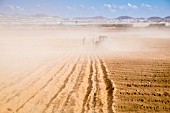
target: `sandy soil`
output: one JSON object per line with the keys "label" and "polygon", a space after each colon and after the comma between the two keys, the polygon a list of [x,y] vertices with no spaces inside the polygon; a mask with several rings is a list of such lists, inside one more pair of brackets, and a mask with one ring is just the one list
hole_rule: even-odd
{"label": "sandy soil", "polygon": [[[170,83],[170,30],[147,29],[133,30],[118,30],[103,28],[98,28],[61,26],[55,29],[24,29],[20,30],[8,29],[9,30],[4,29],[0,31],[0,96],[0,113],[103,113],[142,112],[170,112],[170,89],[169,91]],[[97,38],[100,36],[107,36],[108,38],[101,41]]]}

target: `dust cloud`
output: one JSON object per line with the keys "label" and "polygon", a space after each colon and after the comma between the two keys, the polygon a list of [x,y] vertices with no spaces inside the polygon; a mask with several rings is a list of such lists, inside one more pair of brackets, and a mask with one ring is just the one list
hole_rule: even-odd
{"label": "dust cloud", "polygon": [[[75,51],[80,54],[83,53],[88,53],[88,52],[92,54],[97,52],[97,54],[113,54],[117,52],[139,52],[152,50],[154,48],[150,48],[148,44],[147,46],[147,41],[151,39],[154,40],[161,40],[165,39],[170,40],[170,34],[167,30],[149,29],[150,30],[143,29],[137,30],[115,31],[107,30],[107,28],[90,28],[76,27],[78,28],[72,27],[61,27],[55,30],[17,30],[2,30],[0,33],[0,49],[1,53],[0,54],[1,70],[7,70],[14,69],[18,72],[19,71],[35,67],[40,64],[49,60],[53,60],[58,58],[59,56],[63,56],[72,52]],[[103,36],[107,37],[104,40],[100,41],[99,36]],[[97,43],[98,40],[98,45]]]}
{"label": "dust cloud", "polygon": [[[33,29],[29,28],[13,29],[1,29],[0,36],[0,89],[1,93],[0,98],[0,112],[12,111],[17,113],[30,112],[34,113],[37,112],[43,113],[50,112],[65,112],[67,113],[71,111],[80,113],[85,111],[90,106],[89,112],[91,112],[95,109],[97,113],[102,110],[105,112],[112,112],[117,109],[113,105],[119,104],[119,101],[115,102],[117,92],[122,92],[116,87],[121,87],[117,81],[113,77],[123,78],[126,74],[133,73],[127,76],[134,78],[133,75],[135,75],[136,69],[141,70],[145,69],[145,63],[148,67],[144,73],[148,73],[147,69],[154,70],[152,62],[157,62],[161,61],[165,62],[170,60],[170,44],[170,34],[169,30],[151,29],[150,28],[144,29],[118,29],[120,30],[101,27],[75,26],[66,26],[59,26],[54,29],[49,28]],[[167,65],[161,64],[159,65],[164,67],[165,72],[168,68]],[[96,98],[101,100],[95,101],[95,107],[93,102]],[[125,83],[129,83],[128,79],[125,79]],[[101,103],[107,103],[101,106]],[[75,103],[74,107],[71,103]]]}

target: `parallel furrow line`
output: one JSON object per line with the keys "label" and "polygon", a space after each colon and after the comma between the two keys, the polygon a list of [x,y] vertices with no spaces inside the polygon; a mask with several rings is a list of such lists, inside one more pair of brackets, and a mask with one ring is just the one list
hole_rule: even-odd
{"label": "parallel furrow line", "polygon": [[75,65],[73,67],[71,71],[68,75],[66,79],[65,78],[64,83],[57,93],[53,96],[47,104],[45,108],[43,109],[43,113],[45,113],[48,108],[49,108],[51,104],[56,98],[60,92],[64,89],[66,85],[69,80],[69,79],[75,70],[78,63],[80,59],[81,58],[79,58]]}
{"label": "parallel furrow line", "polygon": [[[73,93],[77,90],[78,90],[82,81],[84,75],[81,73],[85,70],[82,69],[84,68],[86,63],[85,64],[85,60],[84,62],[79,73],[79,76],[77,78],[74,86],[73,89],[68,95],[65,102],[64,103],[62,107],[62,110],[59,112],[62,113],[64,110],[65,106],[67,106],[67,104],[72,94]],[[55,107],[54,105],[52,113],[55,113],[54,109]]]}
{"label": "parallel furrow line", "polygon": [[89,86],[87,87],[87,91],[85,96],[83,100],[82,110],[81,113],[84,113],[85,111],[85,106],[87,102],[89,96],[92,90],[92,86],[93,80],[92,82],[93,68],[92,64],[93,66],[93,61],[91,61],[90,68],[90,72],[89,76],[88,81]]}
{"label": "parallel furrow line", "polygon": [[[56,64],[57,64],[58,62],[52,65],[52,66],[47,67],[46,69],[43,70],[46,70],[47,69],[47,71],[46,72],[44,72],[44,74],[41,74],[41,76],[40,76],[33,81],[25,88],[24,89],[20,90],[20,92],[17,92],[17,90],[14,90],[11,94],[15,94],[14,95],[9,97],[10,94],[9,95],[7,95],[1,100],[0,101],[4,101],[5,99],[7,99],[6,102],[3,103],[6,104],[9,103],[10,101],[13,100],[15,97],[19,97],[21,95],[21,92],[23,92],[24,90],[27,90],[27,88],[31,87],[34,84],[41,79],[41,77],[43,77],[43,75],[45,75],[51,71],[51,68],[55,67]],[[39,68],[36,68],[36,69],[39,69],[41,66],[39,66]],[[34,72],[31,72],[34,73]],[[0,105],[1,106],[2,104]],[[19,83],[17,82],[17,83]],[[68,60],[69,61],[69,60]],[[8,98],[9,97],[9,98]],[[7,98],[8,98],[8,99]]]}
{"label": "parallel furrow line", "polygon": [[65,67],[67,63],[65,63],[57,72],[54,76],[49,79],[44,86],[40,88],[37,92],[28,99],[27,100],[27,101],[22,104],[19,108],[17,108],[16,112],[17,112],[24,107],[27,103],[28,102],[32,99],[41,91],[46,87],[48,86],[48,85],[59,72]]}
{"label": "parallel furrow line", "polygon": [[[42,99],[38,99],[34,106],[36,107],[39,103],[41,100]],[[63,67],[66,67],[65,71],[66,69],[67,71],[70,65],[68,62],[65,64],[69,64],[68,65]],[[44,98],[45,96],[45,94],[46,96],[48,92],[46,92],[46,94],[45,92],[41,98]],[[57,79],[57,82],[61,77],[60,75]],[[30,109],[30,113],[32,110],[34,109]],[[70,61],[72,60],[67,60]],[[56,73],[57,74],[60,72]],[[64,71],[64,73],[65,73],[65,72]]]}
{"label": "parallel furrow line", "polygon": [[[16,79],[15,81],[11,81],[13,82],[11,83],[7,86],[2,87],[0,90],[0,92],[5,89],[9,87],[14,86],[14,85],[19,83],[20,82],[24,79],[31,77],[29,76],[31,75],[38,70],[43,66],[47,64],[47,62],[44,63],[40,65],[36,68],[26,74],[26,75]],[[15,76],[11,78],[12,80]],[[70,55],[69,54],[69,56],[70,56]],[[65,55],[65,57],[66,57],[66,56]],[[63,58],[63,57],[62,56],[62,58]],[[48,67],[47,66],[47,68],[48,68]],[[0,99],[0,101],[1,101],[1,100]]]}
{"label": "parallel furrow line", "polygon": [[114,88],[112,82],[108,77],[108,73],[103,61],[99,58],[101,65],[102,70],[104,75],[103,78],[105,82],[107,93],[107,107],[108,113],[113,113],[112,105],[113,103],[113,94]]}

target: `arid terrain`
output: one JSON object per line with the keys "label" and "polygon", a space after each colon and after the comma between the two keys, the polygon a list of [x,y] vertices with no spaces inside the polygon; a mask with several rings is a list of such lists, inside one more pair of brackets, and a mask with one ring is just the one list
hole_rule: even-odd
{"label": "arid terrain", "polygon": [[[170,113],[170,28],[164,29],[141,28],[121,29],[102,28],[83,26],[59,26],[54,29],[47,28],[45,29],[36,28],[31,29],[23,28],[19,29],[11,28],[1,28],[0,35],[0,113],[124,113],[128,112],[133,113],[145,113],[149,112]],[[105,37],[100,39],[100,36]]]}

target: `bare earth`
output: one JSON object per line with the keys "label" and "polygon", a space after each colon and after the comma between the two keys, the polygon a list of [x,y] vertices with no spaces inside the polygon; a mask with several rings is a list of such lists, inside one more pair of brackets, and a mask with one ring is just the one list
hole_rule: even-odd
{"label": "bare earth", "polygon": [[[103,28],[93,28],[77,26],[77,27],[62,26],[55,29],[21,29],[2,29],[0,32],[0,100],[0,113],[113,113],[134,112],[132,113],[151,112],[170,113],[170,33],[170,29],[162,30],[158,29],[126,30],[118,30]],[[93,41],[97,42],[99,36],[107,36],[108,38],[96,45]],[[82,40],[85,36],[85,41]]]}

